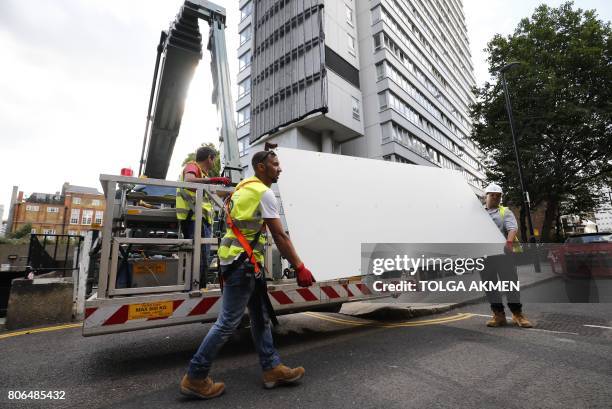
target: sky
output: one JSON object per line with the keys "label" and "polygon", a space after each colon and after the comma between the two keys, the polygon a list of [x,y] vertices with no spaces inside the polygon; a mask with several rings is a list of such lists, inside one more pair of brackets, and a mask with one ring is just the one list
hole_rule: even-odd
{"label": "sky", "polygon": [[[121,168],[128,167],[138,170],[157,44],[161,30],[167,29],[184,0],[0,0],[0,204],[6,205],[3,219],[7,218],[12,186],[16,185],[27,195],[33,192],[55,193],[65,183],[100,188],[99,174],[118,174]],[[542,1],[516,0],[464,0],[464,8],[476,78],[479,85],[489,79],[484,48],[494,34],[511,34],[521,18],[529,16]],[[191,84],[180,133],[173,154],[168,179],[179,175],[181,161],[200,144],[219,141],[216,108],[211,103],[210,57],[206,51]],[[227,40],[234,101],[236,97],[238,1],[217,0],[227,11]],[[596,9],[601,20],[612,20],[612,3],[605,0],[581,0],[574,4],[584,9]],[[563,1],[551,0],[543,3],[557,7]],[[207,26],[200,30],[207,34]]]}

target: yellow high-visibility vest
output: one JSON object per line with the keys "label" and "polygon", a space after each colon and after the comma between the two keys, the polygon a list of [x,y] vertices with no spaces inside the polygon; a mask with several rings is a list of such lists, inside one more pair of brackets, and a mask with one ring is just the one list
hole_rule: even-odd
{"label": "yellow high-visibility vest", "polygon": [[[186,220],[190,210],[192,211],[191,220],[195,220],[195,200],[196,193],[188,189],[181,188],[177,188],[175,205],[177,217],[178,220]],[[209,198],[204,193],[202,203],[202,218],[211,226],[213,222],[213,205]],[[201,173],[202,177],[208,177],[208,174],[195,162],[189,162],[197,166]],[[184,181],[184,174],[182,171],[179,177],[179,181]]]}
{"label": "yellow high-visibility vest", "polygon": [[[256,235],[262,228],[264,221],[261,213],[260,204],[263,194],[270,189],[256,177],[250,177],[240,182],[237,186],[231,198],[230,207],[230,215],[235,225],[245,237],[250,244],[253,241]],[[228,227],[218,250],[218,255],[222,264],[226,264],[230,263],[244,251],[244,249],[235,235],[232,230]],[[257,242],[253,247],[253,252],[257,261],[262,264],[264,257],[263,252],[266,241],[265,235],[261,234]]]}

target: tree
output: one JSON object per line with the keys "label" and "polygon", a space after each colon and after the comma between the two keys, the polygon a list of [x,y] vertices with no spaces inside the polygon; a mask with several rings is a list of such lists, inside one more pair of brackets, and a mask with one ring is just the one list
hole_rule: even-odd
{"label": "tree", "polygon": [[21,239],[31,234],[32,229],[32,225],[28,222],[15,231],[11,233],[7,234],[7,238],[12,239]]}
{"label": "tree", "polygon": [[[568,2],[556,8],[540,5],[531,17],[522,19],[512,35],[504,37],[498,34],[487,45],[489,73],[499,79],[499,69],[510,62],[519,61],[520,65],[508,71],[506,75],[517,129],[519,149],[524,169],[525,178],[532,204],[546,208],[541,240],[549,242],[553,225],[564,212],[572,211],[581,214],[591,211],[602,199],[597,193],[612,181],[612,40],[610,23],[598,20],[594,10],[573,9],[573,2]],[[511,204],[520,205],[522,201],[519,180],[501,82],[499,80],[474,89],[478,101],[471,107],[471,116],[474,124],[472,138],[487,156],[487,177],[502,184],[507,192],[506,198]]]}
{"label": "tree", "polygon": [[[201,146],[207,146],[215,150],[216,153],[214,166],[209,173],[209,177],[216,177],[220,175],[221,166],[220,163],[220,152],[213,143],[201,144]],[[182,163],[183,168],[187,163],[195,160],[195,152],[192,152],[186,157]]]}

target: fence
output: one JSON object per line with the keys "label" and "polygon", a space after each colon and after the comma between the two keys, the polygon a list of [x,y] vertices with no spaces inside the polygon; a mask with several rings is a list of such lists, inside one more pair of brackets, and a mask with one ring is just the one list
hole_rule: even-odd
{"label": "fence", "polygon": [[81,247],[84,237],[80,236],[47,234],[31,234],[27,263],[27,269],[36,275],[55,272],[63,277],[72,276],[73,271],[78,271]]}

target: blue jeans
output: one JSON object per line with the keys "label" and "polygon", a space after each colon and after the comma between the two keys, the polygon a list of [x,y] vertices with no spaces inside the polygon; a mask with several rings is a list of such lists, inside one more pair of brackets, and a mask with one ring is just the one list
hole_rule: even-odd
{"label": "blue jeans", "polygon": [[256,282],[252,265],[243,262],[241,266],[224,278],[225,281],[220,314],[202,342],[197,352],[191,359],[188,370],[188,377],[198,379],[207,377],[213,361],[222,347],[228,340],[240,323],[247,307],[249,312],[251,334],[258,354],[261,367],[264,371],[274,368],[282,362],[274,345],[269,317],[266,309],[261,301],[259,293],[255,291]]}

